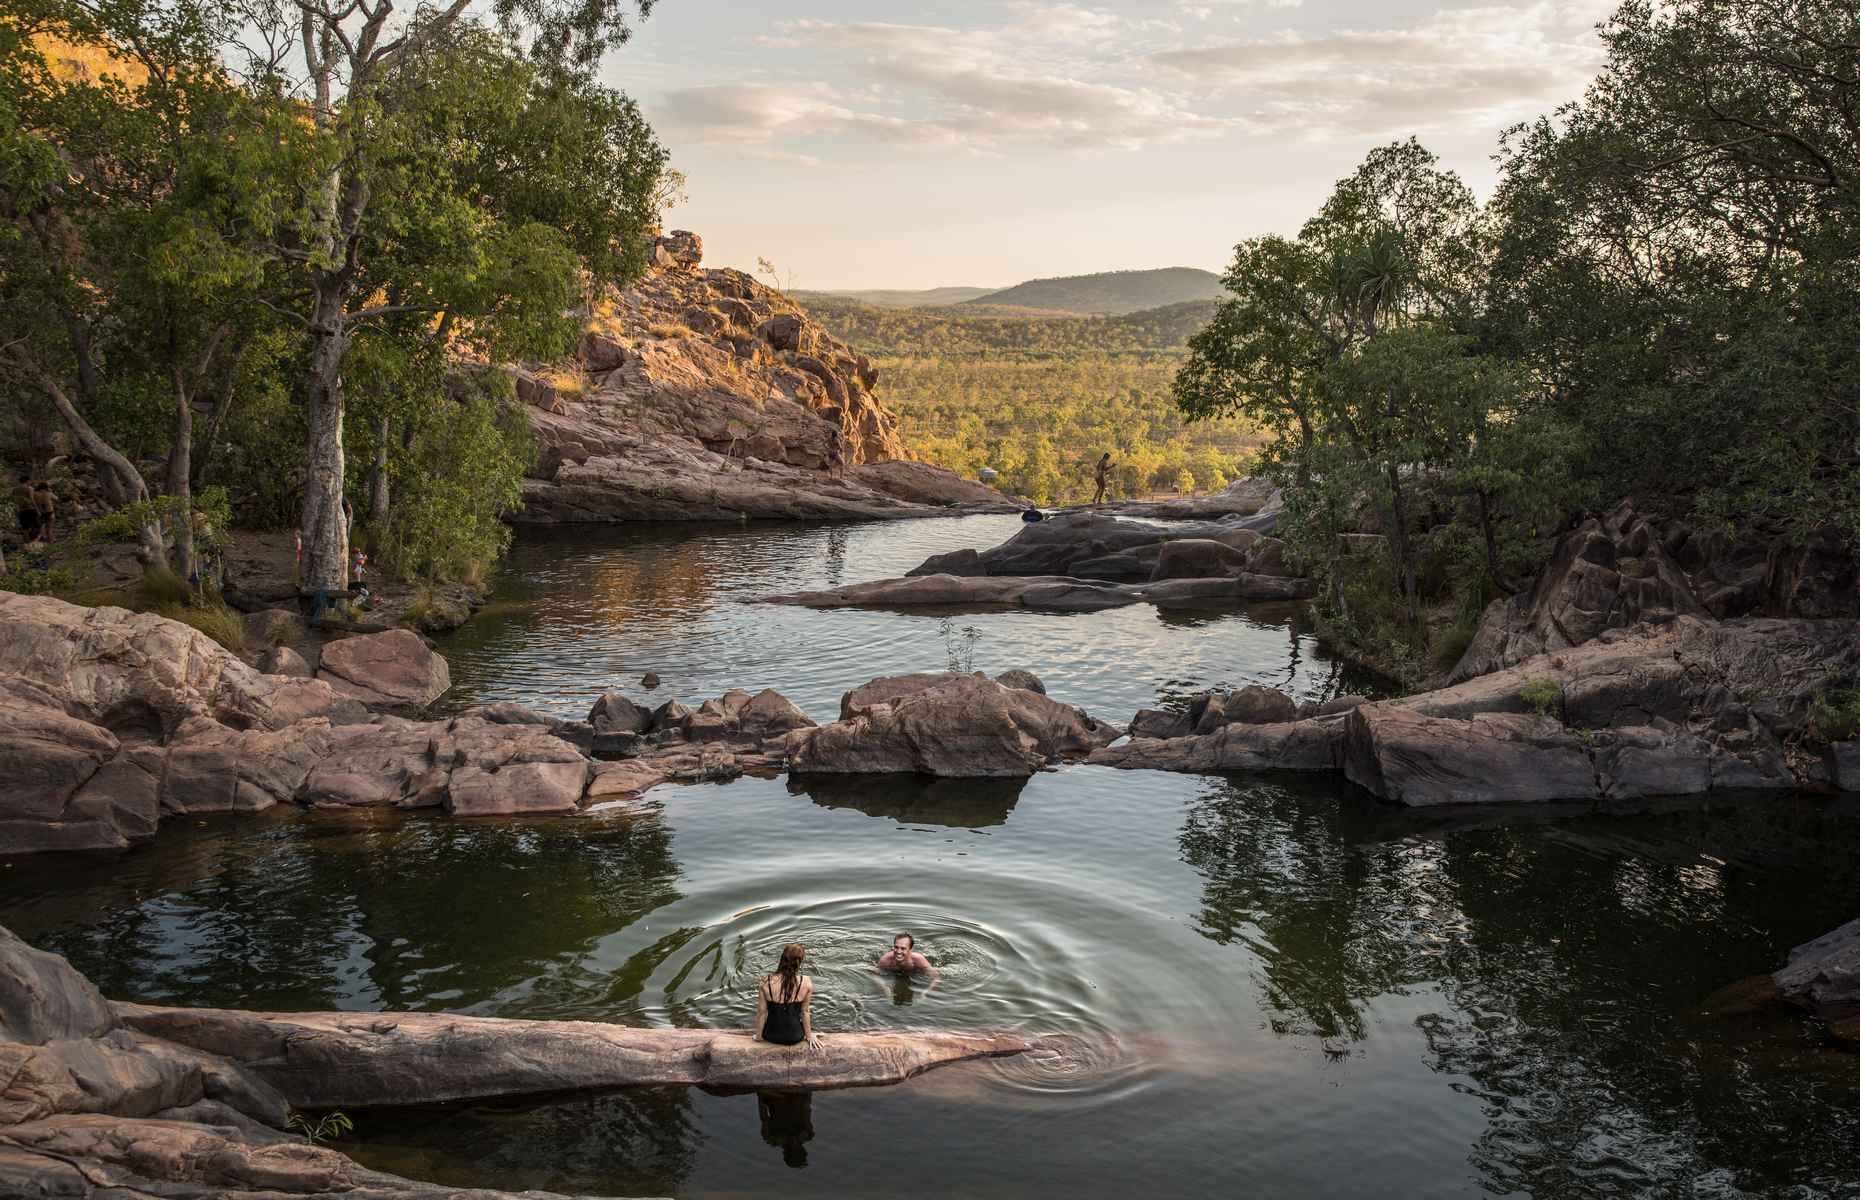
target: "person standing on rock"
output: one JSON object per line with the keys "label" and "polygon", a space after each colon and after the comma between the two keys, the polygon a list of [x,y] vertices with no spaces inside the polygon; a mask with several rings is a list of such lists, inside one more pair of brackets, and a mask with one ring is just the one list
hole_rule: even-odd
{"label": "person standing on rock", "polygon": [[846,465],[842,434],[838,428],[830,428],[827,458],[827,470],[830,478],[837,480],[842,476]]}
{"label": "person standing on rock", "polygon": [[811,1002],[813,998],[812,979],[799,973],[806,952],[803,944],[791,943],[783,947],[777,970],[762,977],[758,985],[758,1005],[754,1036],[757,1040],[779,1045],[795,1045],[804,1042],[812,1049],[818,1050],[821,1042],[811,1029]]}
{"label": "person standing on rock", "polygon": [[1102,456],[1095,467],[1095,491],[1091,503],[1095,505],[1103,502],[1108,482],[1108,477],[1111,466],[1111,454],[1107,451]]}

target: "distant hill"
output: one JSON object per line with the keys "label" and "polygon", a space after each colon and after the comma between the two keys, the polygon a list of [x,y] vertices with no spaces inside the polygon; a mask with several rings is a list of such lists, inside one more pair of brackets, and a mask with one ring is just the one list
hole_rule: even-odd
{"label": "distant hill", "polygon": [[948,286],[923,290],[881,289],[851,290],[798,290],[793,294],[804,303],[819,297],[828,297],[851,300],[875,306],[893,308],[913,308],[956,305],[994,293],[999,289],[983,287]]}
{"label": "distant hill", "polygon": [[967,303],[944,307],[920,307],[908,310],[822,296],[808,303],[808,310],[835,335],[861,351],[879,358],[925,355],[969,356],[1004,351],[1031,358],[1072,358],[1085,353],[1135,353],[1178,352],[1184,349],[1189,337],[1210,322],[1218,306],[1213,300],[1189,301],[1118,315],[1085,315]]}
{"label": "distant hill", "polygon": [[1095,315],[1121,315],[1185,302],[1213,300],[1222,295],[1219,275],[1195,268],[1177,267],[1160,269],[1112,272],[1028,281],[1009,288],[968,299],[959,303]]}

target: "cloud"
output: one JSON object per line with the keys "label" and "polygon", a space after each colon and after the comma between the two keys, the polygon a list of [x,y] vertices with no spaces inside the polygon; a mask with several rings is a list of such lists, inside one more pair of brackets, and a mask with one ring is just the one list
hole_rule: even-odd
{"label": "cloud", "polygon": [[1602,49],[1592,27],[1612,10],[1614,0],[1579,0],[1561,3],[1541,2],[1519,8],[1487,7],[1443,10],[1413,27],[1338,31],[1321,35],[1293,33],[1210,46],[1170,49],[1152,53],[1149,60],[1182,85],[1216,89],[1246,106],[1240,116],[1250,124],[1315,133],[1359,134],[1451,128],[1473,120],[1516,120],[1578,94],[1602,60]]}
{"label": "cloud", "polygon": [[[743,81],[673,90],[655,108],[655,120],[693,140],[751,148],[774,162],[825,152],[820,140],[838,138],[971,154],[1000,155],[1038,150],[1134,149],[1239,131],[1319,138],[1433,131],[1510,122],[1577,95],[1602,58],[1593,27],[1615,0],[1538,0],[1520,5],[1445,9],[1408,26],[1288,32],[1221,43],[1186,44],[1180,25],[1070,2],[1011,0],[998,23],[983,27],[799,18],[777,22],[751,40],[829,83]],[[1301,0],[1182,0],[1169,12],[1195,18],[1245,9],[1255,14],[1296,6]]]}

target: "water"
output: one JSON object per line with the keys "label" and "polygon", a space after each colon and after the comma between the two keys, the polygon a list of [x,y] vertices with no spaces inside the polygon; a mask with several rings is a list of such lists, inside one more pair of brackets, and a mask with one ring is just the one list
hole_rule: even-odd
{"label": "water", "polygon": [[[994,674],[1015,667],[1035,669],[1052,695],[1112,721],[1127,721],[1138,707],[1184,698],[1202,689],[1266,681],[1301,698],[1376,687],[1326,655],[1294,621],[1295,605],[1160,610],[1143,604],[1091,615],[1024,611],[816,610],[754,603],[759,597],[902,575],[933,553],[998,544],[1022,528],[1018,516],[1006,515],[856,525],[764,524],[693,529],[690,525],[579,529],[524,534],[513,550],[492,607],[444,644],[455,684],[451,704],[515,700],[558,715],[583,717],[602,690],[618,689],[644,701],[675,697],[692,704],[732,688],[775,687],[818,721],[835,719],[841,694],[879,674],[946,670],[952,661]],[[648,693],[637,682],[649,670],[663,681]]]}
{"label": "water", "polygon": [[[1860,911],[1856,807],[1801,797],[1720,798],[1608,816],[1565,807],[1410,813],[1313,778],[1187,777],[1072,766],[1019,783],[751,780],[655,791],[638,807],[594,818],[464,823],[422,814],[289,812],[171,824],[155,845],[114,860],[31,861],[0,870],[0,922],[69,956],[110,994],[148,1001],[279,1009],[400,1008],[702,1027],[742,1026],[752,1015],[754,980],[789,939],[808,943],[820,1029],[1010,1028],[1046,1039],[1038,1054],[941,1069],[899,1086],[796,1097],[657,1088],[554,1100],[359,1114],[350,1152],[375,1167],[451,1183],[604,1195],[1101,1195],[1134,1189],[1151,1196],[1860,1196],[1860,1066],[1794,1017],[1701,1022],[1688,1015],[1703,997]],[[474,693],[537,700],[567,712],[585,701],[573,664],[604,654],[681,681],[685,697],[767,682],[827,716],[841,687],[881,670],[940,665],[936,617],[742,607],[743,582],[698,583],[751,553],[739,533],[577,540],[577,570],[554,566],[564,596],[511,611],[452,650]],[[1211,614],[1191,628],[1130,610],[1060,618],[978,613],[978,651],[1042,673],[1054,693],[1118,715],[1189,684],[1287,679],[1308,695],[1331,685],[1332,668],[1270,614]],[[953,543],[965,522],[839,531],[877,576]],[[937,987],[875,979],[868,967],[898,930],[910,930],[943,974]],[[760,570],[818,580],[825,530],[793,528]],[[684,567],[653,572],[655,544]]]}

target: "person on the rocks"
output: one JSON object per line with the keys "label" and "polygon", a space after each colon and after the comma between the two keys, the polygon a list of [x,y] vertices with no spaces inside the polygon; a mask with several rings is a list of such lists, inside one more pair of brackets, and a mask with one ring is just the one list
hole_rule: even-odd
{"label": "person on the rocks", "polygon": [[31,481],[23,481],[14,488],[14,498],[17,522],[24,542],[28,547],[39,540],[40,519],[33,497],[33,485]]}
{"label": "person on the rocks", "polygon": [[814,991],[812,979],[799,973],[806,951],[800,943],[790,943],[783,948],[776,971],[764,975],[758,982],[756,1023],[753,1036],[757,1040],[779,1045],[807,1044],[810,1049],[819,1050],[821,1041],[811,1029],[811,1005]]}
{"label": "person on the rocks", "polygon": [[906,931],[894,936],[891,949],[880,957],[875,968],[878,972],[904,976],[927,972],[930,984],[925,988],[925,994],[933,990],[940,978],[940,974],[932,963],[921,953],[915,950],[914,936]]}
{"label": "person on the rocks", "polygon": [[49,480],[41,480],[34,487],[32,494],[33,506],[38,516],[40,540],[48,542],[54,538],[57,507],[57,498]]}
{"label": "person on the rocks", "polygon": [[1111,466],[1111,454],[1107,451],[1102,456],[1095,467],[1095,491],[1091,503],[1095,505],[1103,502],[1108,482],[1108,477]]}
{"label": "person on the rocks", "polygon": [[827,455],[827,470],[830,478],[839,479],[843,474],[846,464],[841,430],[835,427],[829,429],[829,445]]}

